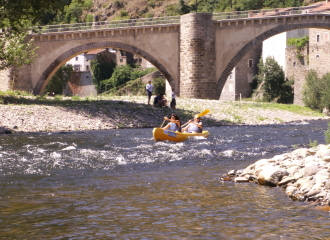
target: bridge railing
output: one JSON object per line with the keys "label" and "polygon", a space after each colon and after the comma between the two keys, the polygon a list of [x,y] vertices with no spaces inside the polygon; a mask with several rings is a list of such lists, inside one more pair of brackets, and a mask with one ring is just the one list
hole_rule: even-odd
{"label": "bridge railing", "polygon": [[69,24],[51,25],[41,26],[30,27],[29,29],[31,34],[51,33],[56,32],[76,31],[87,30],[101,29],[118,28],[124,27],[141,26],[148,26],[155,25],[170,24],[179,23],[180,19],[180,16],[173,16],[171,17],[148,18],[140,19],[117,20],[112,21],[94,22],[81,23]]}
{"label": "bridge railing", "polygon": [[330,14],[330,12],[328,11],[313,11],[313,8],[309,7],[294,7],[290,8],[270,9],[257,10],[245,11],[230,12],[214,13],[213,14],[213,20],[228,20],[232,19],[253,18],[258,18],[272,16],[280,16],[291,15],[310,14],[314,14],[319,13],[326,14]]}

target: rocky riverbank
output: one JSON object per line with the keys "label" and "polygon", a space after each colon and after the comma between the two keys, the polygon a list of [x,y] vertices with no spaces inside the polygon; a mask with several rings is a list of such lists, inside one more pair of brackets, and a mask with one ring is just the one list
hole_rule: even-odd
{"label": "rocky riverbank", "polygon": [[[287,195],[294,201],[305,201],[317,203],[321,205],[329,207],[330,201],[330,145],[323,145],[321,144],[314,148],[307,149],[307,148],[298,149],[292,152],[276,156],[270,159],[262,159],[244,169],[231,171],[227,174],[231,176],[233,181],[238,182],[254,182],[262,185],[266,185],[274,187],[278,186],[284,188]],[[230,180],[228,178],[222,180]]]}
{"label": "rocky riverbank", "polygon": [[71,131],[102,130],[120,128],[147,128],[160,127],[164,119],[163,118],[175,112],[180,116],[183,123],[191,119],[194,114],[202,112],[206,109],[210,109],[210,113],[202,118],[205,127],[228,125],[245,125],[280,124],[287,122],[309,120],[314,119],[330,119],[319,113],[297,106],[289,105],[284,109],[279,108],[280,105],[262,103],[244,102],[226,102],[214,100],[187,99],[177,98],[177,109],[165,108],[156,108],[147,104],[147,99],[143,96],[98,97],[81,99],[76,97],[58,99],[54,98],[41,99],[37,97],[10,96],[1,98],[2,102],[0,105],[0,133],[23,132],[52,132]]}

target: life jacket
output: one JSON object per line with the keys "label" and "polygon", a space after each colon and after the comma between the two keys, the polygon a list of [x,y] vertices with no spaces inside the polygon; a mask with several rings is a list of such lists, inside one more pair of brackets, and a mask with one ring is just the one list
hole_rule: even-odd
{"label": "life jacket", "polygon": [[175,132],[173,131],[177,131],[181,132],[181,128],[179,128],[177,124],[172,122],[170,122],[170,126],[169,130]]}
{"label": "life jacket", "polygon": [[188,133],[196,132],[197,133],[202,133],[202,129],[201,129],[197,126],[195,124],[191,123],[190,125],[189,123],[189,126],[187,130]]}

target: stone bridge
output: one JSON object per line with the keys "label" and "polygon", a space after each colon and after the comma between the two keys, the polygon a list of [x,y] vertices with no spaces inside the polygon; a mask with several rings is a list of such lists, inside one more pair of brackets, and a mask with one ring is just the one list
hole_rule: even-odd
{"label": "stone bridge", "polygon": [[230,15],[232,19],[228,19],[228,15],[221,17],[207,13],[191,13],[180,17],[177,22],[144,26],[124,26],[124,27],[81,30],[72,30],[31,34],[27,37],[34,39],[36,45],[40,47],[37,51],[38,56],[28,70],[21,74],[25,81],[30,82],[34,94],[42,94],[49,80],[58,69],[70,59],[77,55],[94,49],[105,48],[118,48],[141,56],[150,62],[165,76],[172,88],[175,87],[178,96],[190,98],[219,99],[222,90],[227,78],[232,70],[245,54],[268,38],[280,33],[301,28],[330,28],[330,14],[324,13],[308,13],[300,10],[294,13],[286,11],[281,15],[276,10],[273,12],[261,13],[257,14],[250,12],[240,18],[234,14]]}

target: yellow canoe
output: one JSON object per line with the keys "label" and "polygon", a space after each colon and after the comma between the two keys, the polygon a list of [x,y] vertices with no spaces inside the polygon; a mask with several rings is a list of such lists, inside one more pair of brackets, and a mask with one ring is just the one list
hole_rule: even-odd
{"label": "yellow canoe", "polygon": [[208,131],[204,131],[201,133],[188,133],[174,132],[162,129],[163,128],[154,128],[153,131],[153,136],[156,141],[168,140],[170,141],[177,142],[181,142],[187,140],[188,137],[192,137],[201,136],[206,138],[209,136],[209,132]]}

